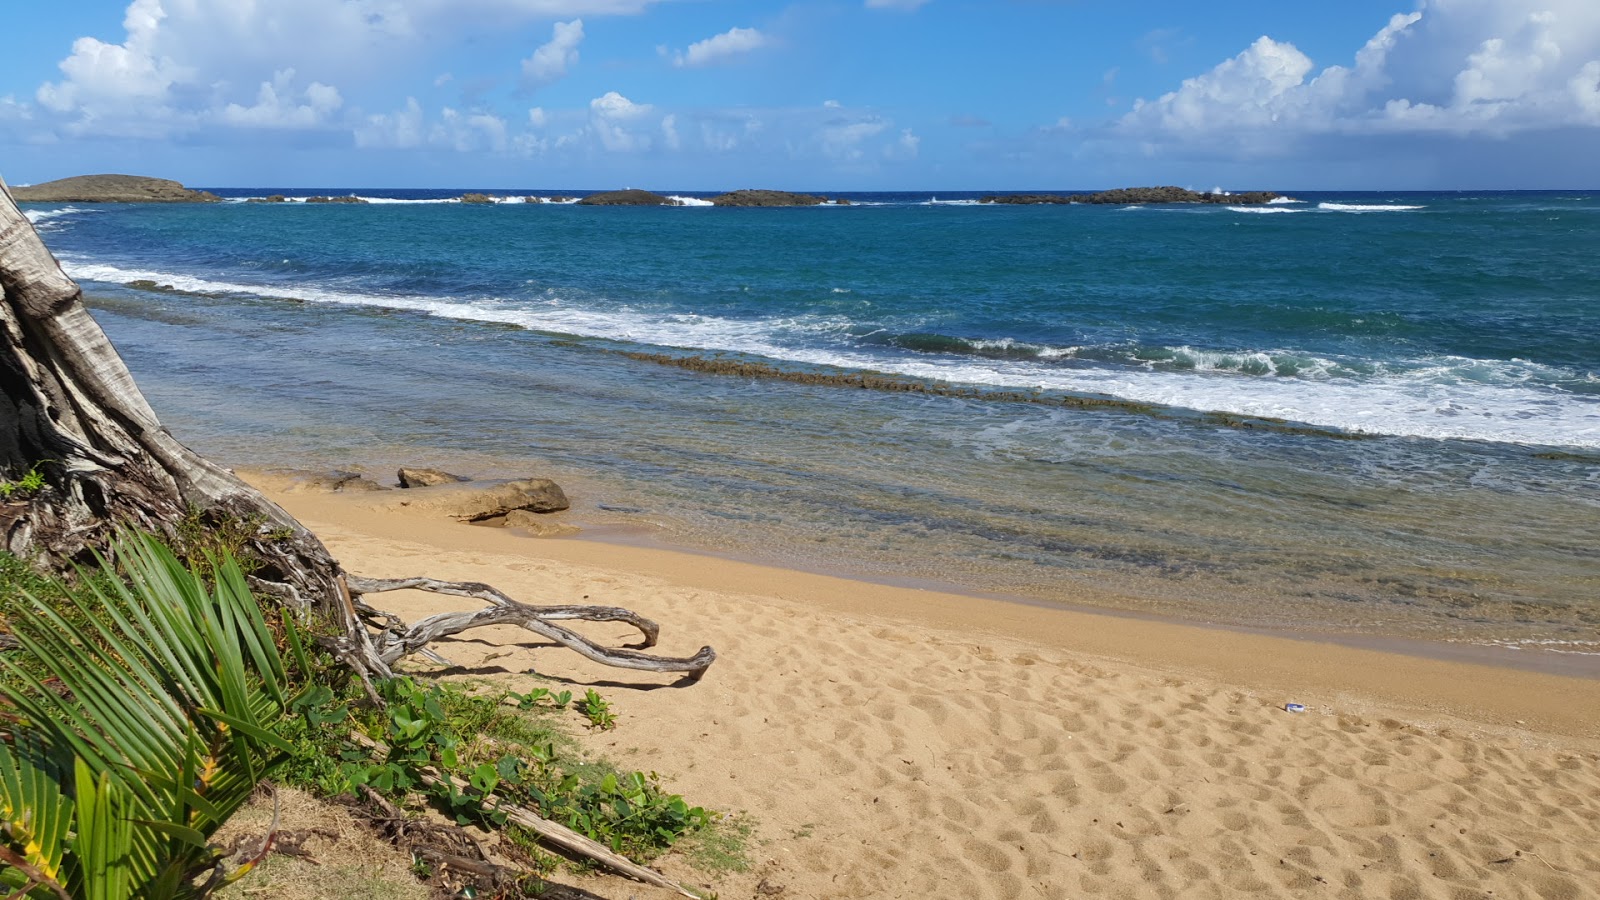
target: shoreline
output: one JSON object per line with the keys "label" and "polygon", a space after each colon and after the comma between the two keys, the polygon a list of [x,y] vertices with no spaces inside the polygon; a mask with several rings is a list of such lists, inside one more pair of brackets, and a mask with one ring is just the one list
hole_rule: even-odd
{"label": "shoreline", "polygon": [[533,538],[509,529],[477,526],[378,508],[369,495],[283,490],[291,482],[278,474],[246,468],[240,475],[300,519],[358,528],[374,538],[425,542],[456,553],[491,552],[658,579],[678,588],[774,598],[844,615],[883,618],[905,625],[982,634],[1169,673],[1193,675],[1252,690],[1284,693],[1283,703],[1315,694],[1363,708],[1381,705],[1497,726],[1523,726],[1571,737],[1600,738],[1600,693],[1593,676],[1500,664],[1500,660],[1447,658],[1451,653],[1411,653],[1430,643],[1399,638],[1272,633],[1262,629],[1184,621],[1131,610],[1061,604],[965,591],[949,585],[934,588],[777,566],[696,550],[585,534],[574,538]]}
{"label": "shoreline", "polygon": [[[950,603],[965,598],[1036,609],[1232,633],[1274,640],[1338,646],[1363,651],[1579,679],[1600,681],[1600,654],[1546,650],[1527,651],[1518,648],[1380,634],[1310,630],[1295,631],[1236,623],[1194,620],[1158,612],[1086,601],[1052,600],[999,591],[984,591],[957,583],[908,576],[874,575],[793,562],[775,563],[755,555],[676,544],[659,536],[659,530],[634,525],[608,526],[586,526],[579,534],[527,539],[555,542],[584,542],[717,560],[772,571],[930,594]],[[1117,597],[1117,591],[1104,590],[1102,596]],[[573,554],[571,558],[589,558],[591,554]]]}

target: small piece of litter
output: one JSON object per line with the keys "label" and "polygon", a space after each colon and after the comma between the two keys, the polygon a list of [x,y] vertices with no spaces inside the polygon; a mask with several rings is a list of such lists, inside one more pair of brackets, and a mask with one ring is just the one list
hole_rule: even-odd
{"label": "small piece of litter", "polygon": [[1303,704],[1297,703],[1286,703],[1284,707],[1285,710],[1292,713],[1301,713],[1305,712],[1306,708]]}

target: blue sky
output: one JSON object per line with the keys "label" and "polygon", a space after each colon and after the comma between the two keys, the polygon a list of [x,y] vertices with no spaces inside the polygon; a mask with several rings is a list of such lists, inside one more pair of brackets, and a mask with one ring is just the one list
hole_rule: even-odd
{"label": "blue sky", "polygon": [[93,0],[15,5],[7,17],[6,62],[0,74],[0,173],[15,184],[104,170],[159,175],[207,186],[728,189],[749,186],[828,190],[1090,188],[1167,182],[1204,189],[1600,188],[1600,3],[1589,0],[1344,0],[1338,3],[1049,0]]}

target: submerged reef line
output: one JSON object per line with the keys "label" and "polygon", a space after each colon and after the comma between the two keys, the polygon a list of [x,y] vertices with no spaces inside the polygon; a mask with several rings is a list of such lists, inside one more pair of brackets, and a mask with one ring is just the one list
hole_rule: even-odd
{"label": "submerged reef line", "polygon": [[1108,410],[1238,429],[1349,440],[1371,439],[1373,435],[1292,422],[1287,420],[1219,412],[1188,411],[1173,407],[1111,397],[1065,393],[986,389],[865,371],[822,371],[785,369],[769,364],[731,358],[603,349],[634,360],[706,374],[788,382],[797,384],[873,390],[889,393],[909,393],[989,402],[1024,403],[1052,407]]}

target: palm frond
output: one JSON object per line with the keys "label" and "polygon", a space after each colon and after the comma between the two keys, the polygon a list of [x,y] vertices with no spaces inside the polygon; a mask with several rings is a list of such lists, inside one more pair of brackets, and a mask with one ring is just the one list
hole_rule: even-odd
{"label": "palm frond", "polygon": [[[33,614],[13,623],[19,647],[55,681],[54,688],[12,660],[0,658],[0,693],[21,721],[0,744],[0,841],[75,897],[103,900],[190,895],[197,875],[213,867],[217,856],[205,841],[249,796],[260,777],[284,760],[288,745],[278,736],[291,702],[285,665],[236,561],[226,557],[210,561],[215,583],[209,585],[151,536],[127,534],[114,547],[126,576],[105,588],[90,586],[69,601],[77,607],[64,613],[30,597]],[[52,890],[14,867],[0,871],[0,884],[10,893],[33,883],[41,897]],[[303,653],[292,623],[285,623],[298,662]]]}

